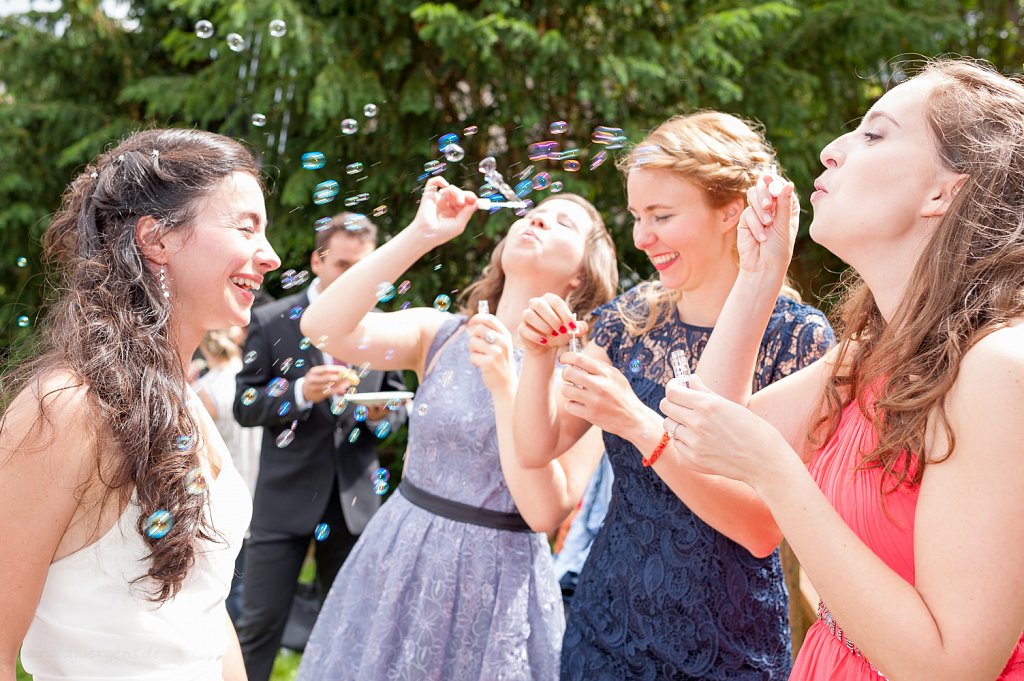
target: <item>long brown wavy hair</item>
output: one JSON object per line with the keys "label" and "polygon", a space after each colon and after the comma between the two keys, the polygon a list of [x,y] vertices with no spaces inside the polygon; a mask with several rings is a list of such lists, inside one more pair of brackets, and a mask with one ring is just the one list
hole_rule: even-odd
{"label": "long brown wavy hair", "polygon": [[[174,597],[195,561],[196,541],[216,539],[205,508],[207,498],[188,491],[185,477],[199,466],[200,432],[189,408],[185,370],[170,337],[171,307],[154,272],[147,265],[135,235],[136,222],[143,216],[153,216],[165,231],[190,229],[198,202],[230,174],[241,171],[260,179],[260,171],[252,154],[240,144],[224,136],[196,130],[168,129],[138,132],[92,162],[69,186],[43,238],[44,255],[54,271],[56,296],[41,325],[39,355],[22,365],[3,383],[4,403],[23,390],[35,390],[54,370],[67,372],[86,389],[87,403],[103,446],[95,452],[100,483],[106,485],[105,499],[117,494],[123,504],[134,493],[142,512],[136,529],[150,550],[147,588],[151,601],[162,602]],[[160,508],[172,514],[174,526],[163,538],[151,539],[145,532],[145,520]],[[39,398],[39,418],[52,421],[42,394]]]}
{"label": "long brown wavy hair", "polygon": [[[1007,78],[984,64],[966,60],[941,60],[925,64],[917,76],[937,79],[926,101],[926,114],[943,168],[967,177],[915,265],[904,296],[887,324],[866,284],[853,276],[841,308],[839,358],[827,381],[816,442],[829,439],[838,426],[843,408],[856,398],[880,437],[877,446],[862,459],[862,466],[884,468],[881,493],[892,491],[902,484],[920,484],[927,458],[937,463],[951,456],[957,442],[945,408],[945,399],[957,377],[964,354],[981,338],[1024,313],[1024,85],[1019,78]],[[948,437],[948,449],[939,456],[926,457],[925,442],[930,415],[935,414]]]}
{"label": "long brown wavy hair", "polygon": [[[665,169],[674,172],[702,189],[708,203],[712,208],[721,208],[737,199],[744,199],[747,191],[776,161],[775,154],[759,127],[730,114],[711,110],[674,116],[661,124],[617,162],[618,169],[627,177],[635,169]],[[667,288],[655,279],[638,285],[638,298],[623,299],[616,309],[630,335],[639,336],[671,318],[672,310],[682,297],[682,291]],[[787,281],[782,293],[799,301],[800,297]]]}
{"label": "long brown wavy hair", "polygon": [[[578,195],[570,193],[561,193],[547,197],[539,205],[554,200],[567,200],[582,206],[592,221],[592,228],[586,237],[580,275],[580,284],[568,295],[566,302],[572,310],[576,311],[588,320],[595,308],[615,297],[618,285],[618,273],[614,243],[599,212],[590,202]],[[500,262],[506,241],[502,240],[493,249],[489,262],[478,279],[464,289],[460,297],[460,312],[467,315],[476,314],[479,300],[487,300],[492,311],[496,309],[505,283],[505,273]]]}

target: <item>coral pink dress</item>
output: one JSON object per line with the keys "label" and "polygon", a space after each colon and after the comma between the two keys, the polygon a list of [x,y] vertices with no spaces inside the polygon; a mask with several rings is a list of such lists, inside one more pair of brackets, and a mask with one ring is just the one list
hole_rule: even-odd
{"label": "coral pink dress", "polygon": [[[838,513],[863,542],[893,570],[913,585],[915,578],[913,537],[915,513],[919,487],[905,485],[882,498],[879,482],[884,471],[877,468],[856,470],[860,457],[873,449],[878,435],[855,401],[845,407],[837,431],[823,447],[814,454],[808,470]],[[866,681],[884,678],[856,648],[855,642],[847,641],[839,623],[834,621],[824,608],[819,608],[819,618],[810,628],[794,666],[790,681]],[[1022,636],[999,680],[1024,680],[1024,636]]]}

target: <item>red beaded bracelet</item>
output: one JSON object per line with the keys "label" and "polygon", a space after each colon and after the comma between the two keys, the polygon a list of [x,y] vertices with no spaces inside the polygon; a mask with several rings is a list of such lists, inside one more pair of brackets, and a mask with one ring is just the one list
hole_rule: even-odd
{"label": "red beaded bracelet", "polygon": [[662,437],[658,444],[649,458],[642,457],[642,464],[645,468],[654,465],[664,450],[671,440],[669,434],[667,433],[663,433]]}

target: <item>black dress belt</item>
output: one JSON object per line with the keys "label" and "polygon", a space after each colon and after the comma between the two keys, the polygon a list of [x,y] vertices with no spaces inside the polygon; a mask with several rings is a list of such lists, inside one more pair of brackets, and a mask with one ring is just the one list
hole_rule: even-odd
{"label": "black dress belt", "polygon": [[482,508],[454,501],[435,495],[416,486],[407,480],[403,480],[397,488],[405,498],[413,504],[436,515],[453,520],[499,530],[523,532],[534,532],[517,511],[509,513]]}

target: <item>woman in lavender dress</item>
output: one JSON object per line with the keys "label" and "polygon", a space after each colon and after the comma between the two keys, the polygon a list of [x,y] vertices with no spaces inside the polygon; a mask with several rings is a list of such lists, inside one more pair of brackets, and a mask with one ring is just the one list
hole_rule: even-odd
{"label": "woman in lavender dress", "polygon": [[[558,494],[578,498],[586,481],[553,480],[546,472],[519,470],[512,447],[512,406],[521,352],[507,329],[520,319],[529,299],[550,291],[566,295],[578,311],[590,311],[613,296],[617,285],[613,244],[596,210],[582,198],[564,194],[547,199],[513,224],[507,237],[496,248],[482,277],[465,291],[462,313],[452,315],[429,307],[369,315],[382,281],[394,281],[428,250],[461,234],[476,208],[476,197],[434,177],[428,184],[416,218],[403,232],[341,276],[303,315],[302,329],[310,338],[326,337],[326,351],[349,362],[370,362],[376,369],[415,369],[422,380],[410,418],[409,446],[402,484],[371,521],[335,581],[310,638],[299,673],[300,681],[394,679],[453,681],[492,678],[547,681],[558,678],[560,646],[564,625],[560,594],[544,532],[557,527],[565,515],[535,512],[537,495]],[[484,300],[493,312],[466,317]]]}

